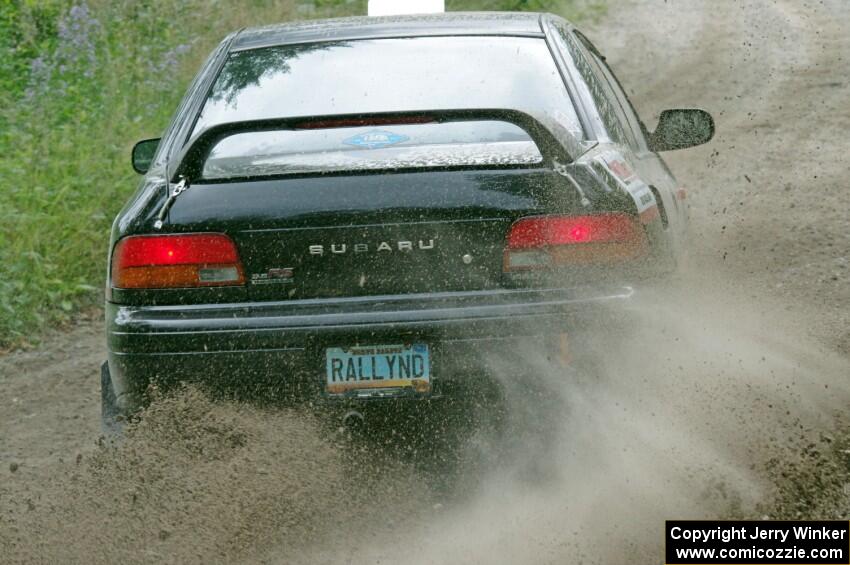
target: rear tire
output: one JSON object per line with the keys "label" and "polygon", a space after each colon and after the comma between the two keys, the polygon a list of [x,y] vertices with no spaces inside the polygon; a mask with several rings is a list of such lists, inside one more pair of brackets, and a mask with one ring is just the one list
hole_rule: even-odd
{"label": "rear tire", "polygon": [[109,439],[116,439],[122,437],[125,420],[123,415],[117,403],[117,398],[113,386],[111,376],[108,365],[108,362],[104,362],[101,367],[101,429],[103,436]]}

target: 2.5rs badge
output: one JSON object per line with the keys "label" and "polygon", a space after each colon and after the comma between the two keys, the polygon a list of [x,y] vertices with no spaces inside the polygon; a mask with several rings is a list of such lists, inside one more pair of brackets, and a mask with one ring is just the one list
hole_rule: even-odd
{"label": "2.5rs badge", "polygon": [[251,284],[284,284],[294,282],[294,268],[273,268],[264,273],[253,273],[251,276]]}

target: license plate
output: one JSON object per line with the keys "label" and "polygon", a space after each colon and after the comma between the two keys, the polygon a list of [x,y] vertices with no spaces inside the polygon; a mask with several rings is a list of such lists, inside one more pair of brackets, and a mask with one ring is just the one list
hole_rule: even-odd
{"label": "license plate", "polygon": [[333,395],[381,396],[385,393],[397,393],[405,390],[417,393],[428,393],[431,388],[431,368],[429,349],[426,344],[414,344],[410,345],[388,345],[341,347],[326,348],[326,391]]}

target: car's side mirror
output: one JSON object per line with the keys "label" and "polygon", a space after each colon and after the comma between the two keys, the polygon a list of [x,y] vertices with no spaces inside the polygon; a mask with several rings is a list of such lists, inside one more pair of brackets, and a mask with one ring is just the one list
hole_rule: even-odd
{"label": "car's side mirror", "polygon": [[714,120],[708,112],[700,109],[668,109],[661,113],[658,125],[655,130],[650,136],[649,140],[650,148],[657,152],[681,149],[696,146],[706,143],[713,137],[715,130]]}
{"label": "car's side mirror", "polygon": [[160,142],[160,137],[153,139],[148,139],[137,142],[132,149],[132,164],[133,168],[137,173],[142,174],[146,173],[150,167]]}

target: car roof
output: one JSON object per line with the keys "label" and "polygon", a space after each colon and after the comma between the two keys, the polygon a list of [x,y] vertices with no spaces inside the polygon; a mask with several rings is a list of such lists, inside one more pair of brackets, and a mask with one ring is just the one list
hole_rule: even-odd
{"label": "car roof", "polygon": [[373,38],[460,35],[495,35],[543,37],[540,19],[551,15],[532,12],[449,12],[433,14],[375,17],[355,17],[295,22],[241,30],[236,35],[231,46],[231,52],[279,45]]}

